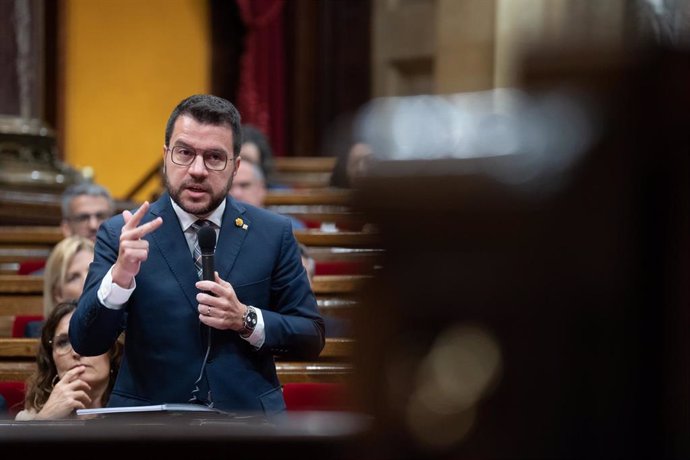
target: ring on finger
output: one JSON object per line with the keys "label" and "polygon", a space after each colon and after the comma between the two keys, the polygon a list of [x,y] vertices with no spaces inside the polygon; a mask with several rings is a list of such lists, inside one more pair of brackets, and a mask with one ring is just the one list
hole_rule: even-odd
{"label": "ring on finger", "polygon": [[211,316],[211,307],[209,306],[207,306],[207,310],[206,314],[207,316]]}

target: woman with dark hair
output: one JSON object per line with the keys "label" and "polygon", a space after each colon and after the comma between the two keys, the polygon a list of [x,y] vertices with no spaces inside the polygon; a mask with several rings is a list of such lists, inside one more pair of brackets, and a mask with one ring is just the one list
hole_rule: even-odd
{"label": "woman with dark hair", "polygon": [[113,347],[105,354],[89,357],[79,355],[72,348],[68,334],[69,322],[76,308],[76,302],[70,301],[57,304],[45,320],[36,358],[37,368],[27,381],[27,390],[24,409],[17,414],[16,420],[32,420],[65,418],[74,415],[77,409],[104,407],[108,401],[118,370],[122,351],[120,342],[116,341]]}
{"label": "woman with dark hair", "polygon": [[248,161],[259,166],[264,177],[267,188],[272,188],[274,161],[272,148],[267,136],[256,126],[249,124],[244,124],[241,126],[242,132],[242,145],[240,155],[243,161]]}

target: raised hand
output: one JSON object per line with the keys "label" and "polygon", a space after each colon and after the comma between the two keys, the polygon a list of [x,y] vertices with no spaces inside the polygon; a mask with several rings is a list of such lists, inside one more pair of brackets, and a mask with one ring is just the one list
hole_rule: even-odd
{"label": "raised hand", "polygon": [[88,394],[91,389],[90,385],[80,378],[85,369],[85,366],[79,365],[66,372],[60,380],[55,385],[48,399],[43,407],[37,414],[36,419],[56,419],[68,417],[77,409],[87,408],[92,401]]}
{"label": "raised hand", "polygon": [[163,222],[161,216],[143,225],[139,225],[143,217],[148,211],[150,205],[146,200],[134,214],[127,210],[123,211],[123,216],[125,224],[122,228],[118,256],[113,268],[112,274],[113,280],[118,286],[125,288],[131,287],[133,279],[138,273],[142,262],[146,260],[148,256],[149,244],[147,240],[141,239],[145,236],[160,227]]}

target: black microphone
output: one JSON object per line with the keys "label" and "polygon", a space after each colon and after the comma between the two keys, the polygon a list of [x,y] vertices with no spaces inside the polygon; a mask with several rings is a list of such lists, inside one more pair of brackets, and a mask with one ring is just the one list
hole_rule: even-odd
{"label": "black microphone", "polygon": [[199,229],[197,236],[199,245],[201,252],[202,276],[202,280],[208,280],[215,281],[214,270],[214,254],[216,242],[216,233],[212,226],[208,225]]}
{"label": "black microphone", "polygon": [[[216,241],[216,233],[212,225],[209,222],[198,230],[197,235],[198,242],[201,253],[202,276],[202,280],[208,280],[215,281],[214,256]],[[192,396],[189,402],[194,403],[198,403],[213,407],[210,389],[208,393],[208,398],[205,402],[199,398],[198,394],[200,391],[199,385],[204,375],[204,370],[210,354],[212,339],[212,330],[209,326],[206,333],[207,341],[207,348],[200,372],[199,376],[194,383],[195,388],[192,392]],[[215,295],[210,292],[205,291],[210,295]]]}

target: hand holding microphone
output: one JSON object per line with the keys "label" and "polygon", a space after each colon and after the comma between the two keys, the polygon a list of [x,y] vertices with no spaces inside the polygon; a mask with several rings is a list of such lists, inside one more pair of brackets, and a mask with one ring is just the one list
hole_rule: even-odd
{"label": "hand holding microphone", "polygon": [[239,331],[244,327],[243,317],[247,311],[247,307],[239,301],[231,284],[223,280],[215,273],[214,264],[214,255],[216,239],[215,230],[209,225],[198,230],[198,240],[201,251],[202,279],[196,286],[202,291],[198,295],[200,322],[217,329],[231,329]]}

